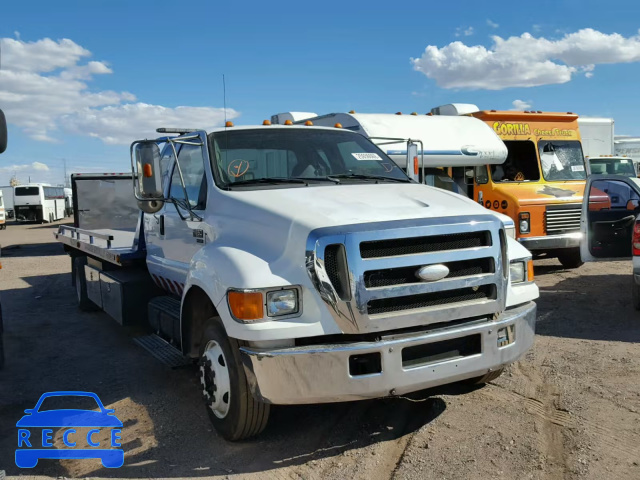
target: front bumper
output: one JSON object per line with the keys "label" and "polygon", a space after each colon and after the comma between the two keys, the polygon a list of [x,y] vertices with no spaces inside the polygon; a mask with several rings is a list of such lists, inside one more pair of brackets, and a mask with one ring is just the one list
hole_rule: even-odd
{"label": "front bumper", "polygon": [[[391,335],[376,342],[363,342],[344,344],[331,344],[275,349],[262,349],[250,347],[241,347],[241,357],[253,395],[266,402],[276,404],[298,404],[339,402],[404,394],[483,375],[517,360],[533,345],[535,332],[536,306],[532,301],[523,305],[507,310],[492,321],[482,320],[463,325],[412,334]],[[480,335],[479,353],[467,356],[452,356],[413,366],[403,366],[403,349],[416,346],[475,336]],[[381,355],[381,372],[354,376],[349,373],[349,358],[377,352]],[[498,330],[515,326],[515,341],[505,346],[498,346]]]}
{"label": "front bumper", "polygon": [[579,247],[582,236],[582,232],[572,232],[570,233],[543,236],[541,237],[527,237],[519,238],[518,241],[530,251],[574,248]]}

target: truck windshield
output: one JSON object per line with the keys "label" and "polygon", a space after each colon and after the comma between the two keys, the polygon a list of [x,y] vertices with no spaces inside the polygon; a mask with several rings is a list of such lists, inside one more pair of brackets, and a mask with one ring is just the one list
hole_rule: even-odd
{"label": "truck windshield", "polygon": [[318,184],[356,182],[410,181],[403,171],[375,145],[361,135],[343,131],[294,128],[288,129],[276,127],[272,129],[243,130],[219,132],[209,135],[217,183],[223,187],[239,187],[249,185],[265,188],[278,184],[293,187]]}
{"label": "truck windshield", "polygon": [[30,196],[39,195],[39,188],[38,186],[34,186],[32,187],[16,187],[15,190],[15,195],[18,196]]}
{"label": "truck windshield", "polygon": [[541,165],[544,179],[550,181],[584,180],[586,176],[584,164],[584,159],[581,146],[579,141],[541,140],[538,144]]}
{"label": "truck windshield", "polygon": [[635,176],[636,174],[631,159],[611,158],[594,158],[590,160],[591,173],[596,174],[615,174],[629,176]]}

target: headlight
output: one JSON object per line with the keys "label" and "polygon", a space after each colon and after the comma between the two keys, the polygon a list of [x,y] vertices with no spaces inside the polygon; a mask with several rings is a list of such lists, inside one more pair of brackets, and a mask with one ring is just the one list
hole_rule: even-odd
{"label": "headlight", "polygon": [[517,283],[521,283],[525,281],[525,277],[526,273],[525,262],[520,261],[510,263],[510,276],[512,284]]}
{"label": "headlight", "polygon": [[531,282],[534,280],[533,259],[526,259],[524,260],[520,260],[514,261],[510,263],[510,279],[512,284],[525,282],[526,281]]}
{"label": "headlight", "polygon": [[530,214],[527,212],[523,212],[519,214],[519,230],[520,234],[526,234],[530,233]]}
{"label": "headlight", "polygon": [[267,293],[267,314],[271,317],[294,314],[298,312],[298,293],[296,289],[286,289],[284,290],[273,291]]}

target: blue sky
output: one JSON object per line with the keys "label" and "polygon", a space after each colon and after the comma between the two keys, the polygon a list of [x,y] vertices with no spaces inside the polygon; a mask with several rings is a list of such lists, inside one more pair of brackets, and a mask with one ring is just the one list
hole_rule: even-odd
{"label": "blue sky", "polygon": [[[66,159],[68,171],[128,171],[128,141],[146,134],[166,111],[189,127],[221,122],[223,101],[222,73],[227,81],[227,104],[236,123],[259,123],[274,113],[291,110],[324,113],[354,109],[361,112],[428,112],[431,107],[450,102],[474,103],[481,108],[510,109],[516,100],[537,110],[572,111],[582,115],[614,117],[618,134],[640,135],[638,80],[640,76],[640,6],[635,2],[558,1],[516,2],[285,2],[189,2],[188,10],[176,2],[70,1],[4,2],[0,8],[3,63],[0,73],[0,104],[9,119],[10,145],[0,164],[0,185],[6,184],[15,170],[21,180],[62,182],[62,158]],[[43,68],[43,60],[21,46],[52,39],[46,50],[54,60],[70,55],[70,63]],[[26,81],[12,75],[12,69],[46,83],[25,93]],[[507,42],[496,56],[494,34],[506,40],[529,32],[532,37]],[[524,68],[517,64],[519,53],[537,57]],[[55,87],[48,87],[48,76],[62,75]],[[71,87],[68,93],[57,94],[67,80]],[[89,70],[74,69],[95,61]],[[183,106],[201,108],[193,110],[172,110]],[[423,57],[428,45],[437,49]],[[62,49],[60,39],[73,41]]]}

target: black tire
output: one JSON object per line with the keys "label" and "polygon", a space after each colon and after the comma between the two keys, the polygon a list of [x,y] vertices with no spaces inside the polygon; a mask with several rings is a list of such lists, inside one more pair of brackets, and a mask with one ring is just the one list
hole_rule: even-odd
{"label": "black tire", "polygon": [[578,248],[573,248],[569,249],[566,249],[558,253],[558,259],[564,268],[569,269],[573,269],[578,268],[584,264],[581,258],[580,249]]}
{"label": "black tire", "polygon": [[87,257],[83,256],[79,256],[74,259],[74,270],[75,284],[78,306],[81,311],[92,312],[99,310],[98,306],[90,300],[87,294],[85,271],[84,267],[87,263]]}
{"label": "black tire", "polygon": [[473,385],[483,385],[497,379],[497,378],[501,376],[504,371],[504,368],[502,368],[489,372],[483,376],[472,378],[467,380],[466,383]]}
{"label": "black tire", "polygon": [[634,277],[632,275],[631,279],[632,285],[632,299],[635,310],[640,310],[640,287],[635,281]]}
{"label": "black tire", "polygon": [[[238,441],[255,436],[262,432],[267,424],[271,406],[254,398],[250,390],[241,361],[238,341],[229,338],[219,318],[213,317],[207,321],[201,340],[199,375],[208,415],[216,431],[228,441]],[[213,368],[211,354],[221,350],[224,357],[216,356],[221,365],[225,366],[228,373],[228,385],[229,391],[226,397],[228,401],[220,408],[227,408],[226,414],[222,417],[214,413],[216,394],[221,398],[217,401],[224,401],[224,396],[220,397],[220,393]],[[215,344],[213,349],[208,348]]]}

